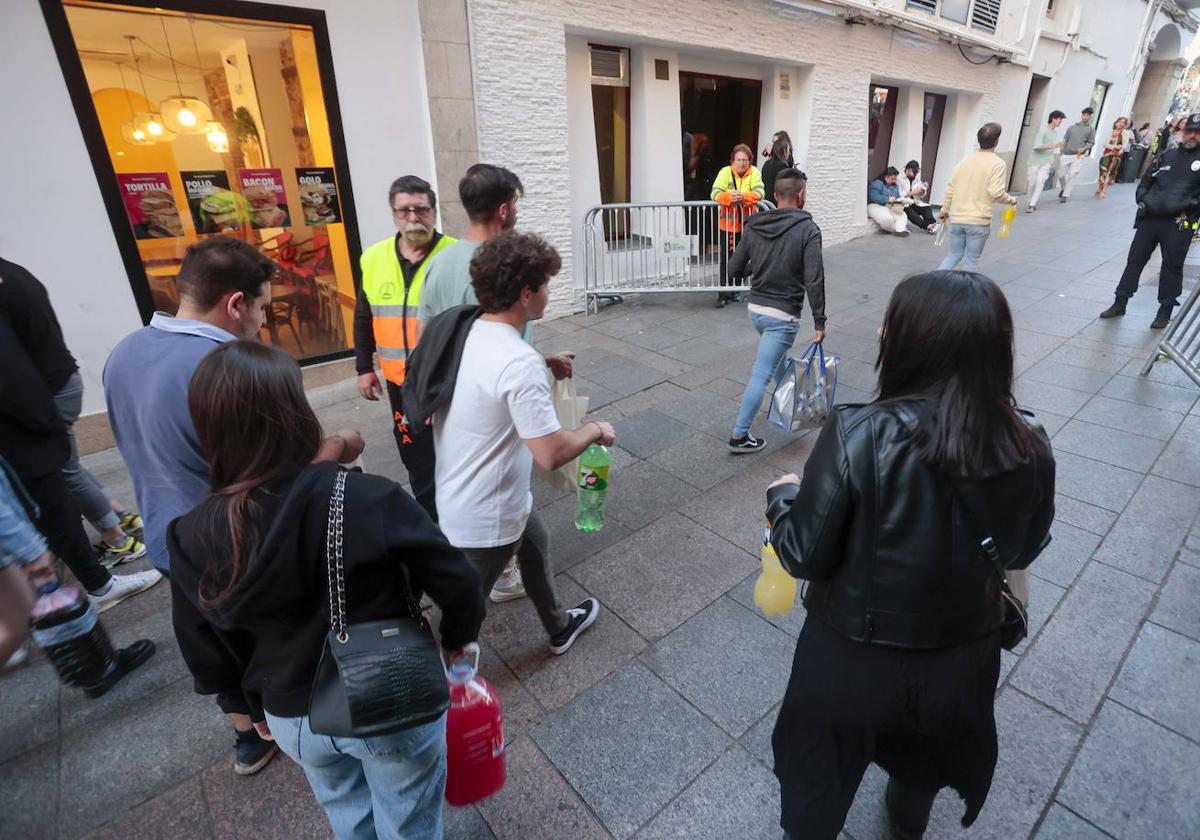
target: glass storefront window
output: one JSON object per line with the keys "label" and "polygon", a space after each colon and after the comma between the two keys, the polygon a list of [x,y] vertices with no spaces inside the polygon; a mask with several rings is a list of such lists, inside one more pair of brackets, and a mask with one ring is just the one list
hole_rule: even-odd
{"label": "glass storefront window", "polygon": [[[262,338],[301,359],[330,356],[349,349],[355,292],[352,252],[358,248],[347,179],[331,125],[322,68],[329,60],[324,32],[295,18],[318,13],[280,8],[280,21],[197,12],[205,4],[187,3],[188,12],[128,3],[61,0],[61,7],[86,84],[111,172],[98,172],[100,184],[115,189],[125,229],[116,231],[129,265],[133,248],[144,275],[130,278],[147,286],[139,296],[142,307],[174,314],[179,304],[174,282],[188,245],[210,236],[233,236],[248,242],[277,264],[269,314]],[[95,163],[97,138],[88,137]]]}

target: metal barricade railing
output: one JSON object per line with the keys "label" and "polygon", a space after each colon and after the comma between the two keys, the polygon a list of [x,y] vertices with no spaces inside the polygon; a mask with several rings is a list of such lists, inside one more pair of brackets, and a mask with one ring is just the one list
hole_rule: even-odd
{"label": "metal barricade railing", "polygon": [[1199,279],[1176,316],[1172,319],[1159,343],[1141,370],[1141,376],[1148,374],[1155,362],[1162,358],[1168,358],[1174,362],[1195,382],[1200,386],[1200,279]]}
{"label": "metal barricade railing", "polygon": [[583,218],[585,311],[598,310],[601,300],[619,301],[626,293],[700,292],[735,292],[748,290],[748,280],[728,277],[728,258],[747,218],[754,213],[775,208],[771,202],[761,200],[754,205],[721,208],[715,201],[609,204],[592,207]]}

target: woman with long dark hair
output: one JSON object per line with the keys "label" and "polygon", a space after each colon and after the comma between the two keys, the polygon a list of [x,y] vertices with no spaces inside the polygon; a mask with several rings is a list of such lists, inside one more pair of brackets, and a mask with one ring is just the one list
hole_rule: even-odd
{"label": "woman with long dark hair", "polygon": [[771,156],[764,165],[762,169],[762,176],[765,189],[765,198],[773,204],[775,203],[775,192],[774,188],[776,176],[791,165],[787,162],[791,159],[791,150],[790,141],[781,138],[772,143]]}
{"label": "woman with long dark hair", "polygon": [[[314,734],[307,720],[315,675],[330,627],[330,575],[326,562],[326,529],[334,484],[341,467],[332,463],[311,463],[321,446],[321,426],[305,397],[298,364],[284,353],[256,342],[239,341],[221,345],[202,360],[191,380],[188,403],[199,441],[211,468],[212,495],[190,513],[172,522],[168,530],[175,633],[199,694],[240,693],[247,698],[257,730],[301,765],[338,838],[440,838],[445,771],[444,718],[372,738],[335,738]],[[480,580],[467,559],[448,544],[421,506],[394,482],[378,476],[354,474],[346,477],[343,507],[344,601],[349,623],[393,620],[414,610],[416,593],[425,592],[442,608],[442,645],[452,653],[476,638],[484,613]]]}
{"label": "woman with long dark hair", "polygon": [[894,289],[881,333],[878,400],[866,405],[840,406],[828,419],[805,466],[803,479],[786,475],[767,490],[772,543],[788,573],[808,581],[804,596],[807,613],[773,738],[775,771],[782,788],[782,826],[791,837],[818,840],[837,837],[867,766],[874,761],[891,775],[885,801],[895,837],[921,838],[939,789],[952,786],[965,800],[964,827],[973,824],[989,790],[998,752],[993,705],[1007,608],[1001,570],[1025,569],[1046,545],[1053,514],[1055,466],[1048,438],[1031,416],[1019,411],[1013,399],[1013,326],[1009,308],[999,288],[982,274],[937,270],[907,278]]}

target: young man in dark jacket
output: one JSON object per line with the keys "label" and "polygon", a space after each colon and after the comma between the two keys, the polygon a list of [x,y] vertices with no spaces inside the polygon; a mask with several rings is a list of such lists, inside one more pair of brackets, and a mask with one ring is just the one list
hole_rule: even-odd
{"label": "young man in dark jacket", "polygon": [[1135,223],[1136,231],[1128,253],[1127,264],[1115,292],[1115,302],[1098,316],[1105,319],[1123,316],[1126,312],[1127,301],[1138,290],[1141,273],[1156,248],[1161,249],[1162,259],[1158,290],[1159,307],[1150,329],[1162,329],[1167,326],[1182,290],[1183,267],[1200,215],[1200,112],[1189,116],[1184,126],[1181,144],[1160,154],[1147,169],[1136,190],[1138,210]]}
{"label": "young man in dark jacket", "polygon": [[751,321],[760,335],[758,351],[728,446],[734,454],[760,451],[766,442],[750,433],[751,424],[761,405],[768,381],[778,383],[783,371],[784,358],[793,345],[799,329],[799,320],[807,292],[816,333],[813,341],[820,343],[825,339],[824,284],[821,232],[809,213],[803,209],[806,196],[806,175],[797,169],[789,168],[779,173],[774,184],[778,209],[757,214],[750,218],[729,266],[730,275],[737,278],[753,275],[748,308]]}

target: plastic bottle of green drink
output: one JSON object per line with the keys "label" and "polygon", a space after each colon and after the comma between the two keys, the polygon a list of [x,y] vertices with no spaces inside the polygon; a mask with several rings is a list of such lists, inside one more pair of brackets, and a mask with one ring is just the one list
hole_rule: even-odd
{"label": "plastic bottle of green drink", "polygon": [[580,456],[577,477],[577,492],[578,496],[575,522],[577,529],[586,532],[598,531],[603,527],[605,498],[609,480],[611,461],[608,449],[598,444],[591,444]]}

